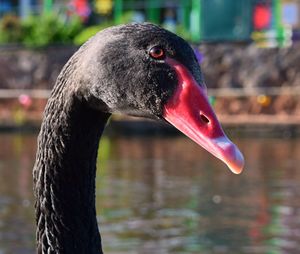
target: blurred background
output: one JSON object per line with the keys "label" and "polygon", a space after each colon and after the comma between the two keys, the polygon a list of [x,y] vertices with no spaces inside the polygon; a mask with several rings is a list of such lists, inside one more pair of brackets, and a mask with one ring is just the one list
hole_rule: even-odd
{"label": "blurred background", "polygon": [[31,172],[35,157],[37,135],[46,101],[61,69],[72,54],[90,37],[104,28],[121,23],[149,21],[160,25],[186,39],[193,48],[203,71],[210,101],[226,131],[244,153],[246,161],[245,172],[239,176],[234,176],[220,162],[166,124],[147,121],[142,119],[114,116],[111,120],[100,146],[97,185],[97,210],[105,253],[116,254],[166,254],[170,253],[237,254],[298,254],[300,247],[300,143],[300,0],[73,0],[69,1],[47,0],[0,0],[0,254],[34,253],[34,216]]}

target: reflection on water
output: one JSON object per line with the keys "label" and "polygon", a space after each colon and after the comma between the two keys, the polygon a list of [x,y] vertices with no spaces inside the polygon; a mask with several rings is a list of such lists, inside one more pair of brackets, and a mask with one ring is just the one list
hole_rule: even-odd
{"label": "reflection on water", "polygon": [[[235,140],[244,153],[247,162],[245,172],[239,176],[234,175],[221,163],[186,138],[137,137],[133,138],[120,137],[110,138],[102,139],[101,159],[98,166],[97,189],[97,205],[100,227],[102,233],[104,248],[107,254],[147,254],[184,253],[225,254],[247,253],[254,254],[280,253],[295,254],[300,252],[300,169],[300,140],[264,139],[243,139]],[[14,135],[2,134],[0,152],[0,254],[21,254],[34,253],[34,226],[31,172],[36,146],[35,135]]]}

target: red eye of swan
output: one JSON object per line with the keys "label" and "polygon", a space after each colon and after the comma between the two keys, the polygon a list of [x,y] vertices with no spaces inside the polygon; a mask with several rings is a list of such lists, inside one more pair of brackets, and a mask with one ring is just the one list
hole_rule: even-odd
{"label": "red eye of swan", "polygon": [[161,47],[155,46],[151,48],[149,52],[149,55],[154,59],[163,59],[165,57],[165,53],[163,49]]}

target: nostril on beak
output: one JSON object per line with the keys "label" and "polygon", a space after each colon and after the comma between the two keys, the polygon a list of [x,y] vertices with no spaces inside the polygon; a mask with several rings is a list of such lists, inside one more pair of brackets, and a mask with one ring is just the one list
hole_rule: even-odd
{"label": "nostril on beak", "polygon": [[208,124],[210,123],[209,119],[202,113],[200,113],[200,118],[203,123]]}

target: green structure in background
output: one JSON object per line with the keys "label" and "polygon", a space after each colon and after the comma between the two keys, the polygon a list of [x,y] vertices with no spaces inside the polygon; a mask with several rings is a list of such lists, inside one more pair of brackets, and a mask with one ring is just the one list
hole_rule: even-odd
{"label": "green structure in background", "polygon": [[146,4],[147,8],[146,9],[148,21],[155,23],[160,23],[160,10],[159,12],[160,2],[162,1],[158,0],[150,0],[146,1],[147,5]]}
{"label": "green structure in background", "polygon": [[282,9],[281,0],[273,0],[274,18],[274,26],[276,33],[276,39],[279,47],[283,47],[285,43],[286,38],[284,28],[282,24]]}
{"label": "green structure in background", "polygon": [[[162,1],[158,0],[148,0],[144,2],[144,4],[146,8],[145,10],[146,10],[147,21],[149,21],[157,24],[160,23],[160,8]],[[114,15],[113,13],[115,23],[118,24],[122,22],[122,17],[124,13],[124,4],[128,4],[128,3],[132,6],[134,6],[134,0],[132,1],[118,0],[114,0]]]}
{"label": "green structure in background", "polygon": [[[134,10],[140,11],[142,7],[146,20],[158,24],[164,23],[163,17],[165,9],[170,8],[175,8],[169,6],[176,6],[177,19],[176,22],[189,36],[190,40],[194,42],[207,41],[250,41],[254,30],[253,25],[253,15],[254,7],[258,4],[267,4],[263,1],[253,0],[191,0],[168,1],[162,0],[148,0],[144,1],[138,0],[114,0],[114,21],[117,24],[122,22],[122,16],[125,11]],[[270,0],[270,4],[272,13],[272,26],[264,31],[274,31],[278,46],[284,46],[286,43],[286,31],[282,22],[282,10],[283,0]],[[135,9],[135,5],[140,7]],[[131,9],[126,9],[129,5]],[[43,0],[47,2],[52,0]]]}
{"label": "green structure in background", "polygon": [[190,25],[190,14],[191,10],[189,2],[185,0],[181,0],[181,2],[180,2],[182,7],[181,10],[181,18],[182,16],[181,24],[183,25],[184,29],[186,29],[188,32]]}
{"label": "green structure in background", "polygon": [[202,8],[200,20],[201,26],[202,38],[200,39],[207,41],[236,41],[249,40],[252,30],[252,1],[246,0],[238,0],[240,1],[232,0],[221,1],[217,0],[201,0]]}
{"label": "green structure in background", "polygon": [[[201,37],[200,25],[201,11],[201,0],[180,0],[179,4],[180,20],[176,21],[183,26],[186,31],[190,32],[193,41],[199,41]],[[126,10],[124,7],[128,5],[133,6],[136,2],[140,7],[142,2],[145,10],[146,20],[150,22],[158,24],[162,23],[161,16],[161,10],[166,7],[165,1],[161,0],[150,0],[144,1],[136,0],[114,0],[114,22],[117,24],[121,22],[122,16]]]}
{"label": "green structure in background", "polygon": [[202,1],[196,0],[192,0],[190,20],[190,28],[191,38],[193,42],[199,42],[201,39],[202,35],[201,31],[202,15],[202,10],[201,5],[202,7]]}
{"label": "green structure in background", "polygon": [[116,24],[120,24],[122,22],[123,6],[123,0],[114,0],[114,20]]}
{"label": "green structure in background", "polygon": [[[186,32],[190,33],[190,39],[194,42],[198,42],[203,40],[207,41],[228,40],[245,40],[250,38],[251,32],[251,25],[252,0],[228,0],[224,1],[216,0],[182,0],[173,2],[177,7],[177,24],[180,24]],[[163,0],[148,0],[143,2],[145,9],[146,20],[158,24],[164,22],[161,19],[162,10],[171,3]],[[124,11],[124,4],[126,7],[129,2],[132,7],[136,3],[140,5],[142,1],[138,0],[134,1],[122,0],[114,0],[114,17],[115,23],[120,23],[121,17]]]}
{"label": "green structure in background", "polygon": [[43,0],[43,9],[44,13],[50,13],[52,11],[53,7],[53,0]]}

